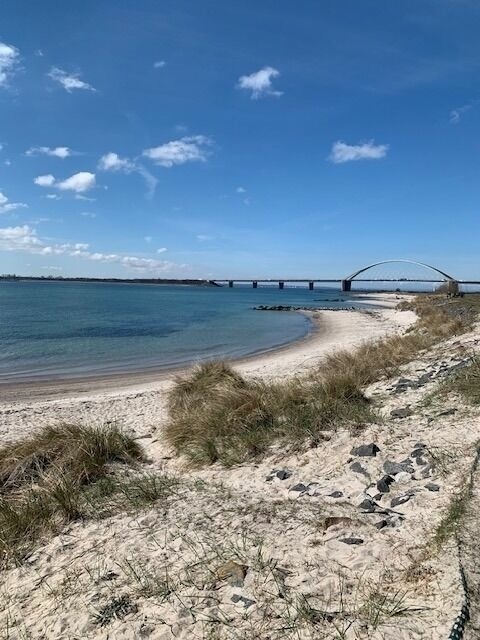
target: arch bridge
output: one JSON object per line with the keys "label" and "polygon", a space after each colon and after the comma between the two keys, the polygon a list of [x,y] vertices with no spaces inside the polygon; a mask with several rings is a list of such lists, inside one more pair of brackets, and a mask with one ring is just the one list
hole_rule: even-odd
{"label": "arch bridge", "polygon": [[358,279],[358,276],[375,267],[381,265],[395,263],[406,263],[425,268],[433,272],[437,276],[436,280],[430,279],[394,278],[389,280],[380,279],[384,282],[389,281],[400,281],[435,282],[446,282],[454,289],[458,284],[458,280],[441,270],[428,264],[413,260],[403,259],[393,259],[376,262],[366,266],[358,270],[345,278],[341,282],[341,289],[345,292],[351,291],[352,281],[356,280],[362,282],[372,282],[379,279],[366,278]]}

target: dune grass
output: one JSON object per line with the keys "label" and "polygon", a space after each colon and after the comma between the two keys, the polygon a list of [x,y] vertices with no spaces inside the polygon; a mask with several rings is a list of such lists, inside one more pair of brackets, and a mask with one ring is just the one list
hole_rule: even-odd
{"label": "dune grass", "polygon": [[31,436],[0,449],[0,567],[23,559],[43,537],[59,531],[66,523],[82,518],[102,517],[123,511],[142,508],[167,495],[176,482],[166,477],[137,472],[137,464],[144,459],[143,451],[135,440],[114,425],[103,428],[69,424],[48,426]]}
{"label": "dune grass", "polygon": [[230,465],[259,457],[267,452],[273,444],[291,448],[317,445],[325,436],[325,432],[340,427],[356,427],[375,420],[375,415],[362,391],[368,384],[394,374],[400,366],[409,362],[420,352],[447,337],[464,332],[471,328],[479,308],[462,306],[463,299],[456,299],[453,303],[440,296],[419,296],[406,306],[417,313],[419,319],[411,330],[402,335],[395,335],[363,344],[356,351],[340,350],[326,357],[318,369],[309,374],[279,382],[268,382],[244,378],[224,362],[211,362],[197,366],[188,376],[178,379],[169,396],[169,422],[165,430],[165,437],[178,453],[185,456],[193,466],[198,466],[219,462]]}
{"label": "dune grass", "polygon": [[439,393],[456,393],[463,397],[469,404],[476,405],[480,405],[480,358],[477,356],[473,356],[471,363],[447,379]]}

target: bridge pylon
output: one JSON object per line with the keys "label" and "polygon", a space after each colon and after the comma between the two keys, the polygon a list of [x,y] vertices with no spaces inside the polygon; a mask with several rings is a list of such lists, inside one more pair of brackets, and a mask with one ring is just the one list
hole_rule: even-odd
{"label": "bridge pylon", "polygon": [[351,291],[351,287],[352,281],[348,279],[343,279],[341,282],[341,291],[344,292],[349,292]]}

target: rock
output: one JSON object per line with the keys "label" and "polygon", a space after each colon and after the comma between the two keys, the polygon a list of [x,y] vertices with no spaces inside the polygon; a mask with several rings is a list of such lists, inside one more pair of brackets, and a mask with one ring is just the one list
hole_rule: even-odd
{"label": "rock", "polygon": [[230,585],[236,587],[242,587],[248,570],[247,566],[232,561],[228,561],[216,568],[216,575],[219,580],[227,580]]}
{"label": "rock", "polygon": [[400,408],[392,410],[390,413],[391,417],[396,418],[404,418],[409,416],[413,414],[413,411],[408,407],[403,407],[405,408]]}
{"label": "rock", "polygon": [[233,594],[231,597],[231,601],[237,604],[237,603],[241,603],[246,608],[248,608],[253,605],[256,604],[256,601],[250,599],[245,597],[245,596],[238,594]]}
{"label": "rock", "polygon": [[280,480],[285,480],[291,477],[292,473],[292,472],[286,469],[280,469],[278,470],[272,470],[273,475]]}
{"label": "rock", "polygon": [[398,483],[402,483],[410,481],[412,478],[411,474],[403,471],[395,475],[395,482]]}
{"label": "rock", "polygon": [[432,483],[427,483],[425,486],[428,490],[433,492],[437,492],[440,490],[440,486],[438,484]]}
{"label": "rock", "polygon": [[371,498],[366,498],[357,506],[361,509],[363,509],[369,512],[373,512],[380,506],[374,502]]}
{"label": "rock", "polygon": [[384,493],[386,493],[390,491],[389,486],[394,482],[394,478],[390,475],[386,475],[381,478],[381,479],[377,481],[376,485],[379,492]]}
{"label": "rock", "polygon": [[371,444],[361,445],[362,446],[352,448],[351,455],[366,457],[375,457],[380,450],[378,446],[374,443],[369,443]]}
{"label": "rock", "polygon": [[343,538],[339,541],[349,545],[358,545],[363,544],[364,540],[360,538],[350,537],[346,538]]}
{"label": "rock", "polygon": [[383,468],[386,474],[391,475],[395,475],[399,473],[404,472],[413,473],[414,470],[410,463],[396,463],[388,460],[384,462]]}
{"label": "rock", "polygon": [[373,496],[373,500],[377,502],[381,500],[383,497],[383,493],[378,493]]}
{"label": "rock", "polygon": [[379,530],[380,530],[388,526],[389,526],[389,521],[385,519],[383,519],[373,525]]}
{"label": "rock", "polygon": [[432,377],[432,372],[422,374],[422,375],[418,378],[417,383],[420,387],[430,382]]}
{"label": "rock", "polygon": [[391,503],[391,507],[395,507],[404,504],[409,501],[412,496],[408,494],[406,494],[392,499]]}
{"label": "rock", "polygon": [[421,457],[417,457],[416,460],[417,465],[422,466],[424,466],[428,464],[428,463],[425,459]]}
{"label": "rock", "polygon": [[425,452],[424,448],[415,448],[410,455],[411,458],[418,458],[422,456]]}
{"label": "rock", "polygon": [[417,442],[414,446],[415,449],[423,449],[427,448],[427,446],[426,444],[421,442]]}
{"label": "rock", "polygon": [[288,489],[293,492],[297,492],[301,493],[302,492],[306,492],[308,489],[308,487],[302,483],[299,483]]}
{"label": "rock", "polygon": [[340,498],[344,495],[342,491],[333,491],[332,493],[328,494],[327,498],[328,497],[335,498]]}
{"label": "rock", "polygon": [[356,473],[362,474],[368,478],[370,477],[368,473],[360,463],[361,462],[356,461],[350,465],[350,469]]}

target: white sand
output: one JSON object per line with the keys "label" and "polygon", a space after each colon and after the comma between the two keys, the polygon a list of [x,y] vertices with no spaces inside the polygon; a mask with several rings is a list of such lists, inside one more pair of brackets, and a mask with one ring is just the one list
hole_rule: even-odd
{"label": "white sand", "polygon": [[[334,638],[381,640],[438,640],[446,636],[462,602],[455,548],[450,547],[421,561],[434,526],[438,523],[472,457],[473,445],[480,431],[480,421],[457,404],[458,414],[440,417],[438,409],[420,404],[437,383],[392,396],[391,381],[381,381],[367,391],[385,410],[386,423],[370,425],[355,437],[346,431],[326,434],[326,443],[297,455],[279,450],[263,461],[225,469],[218,465],[197,471],[187,471],[165,446],[160,430],[165,420],[165,393],[172,383],[171,373],[157,381],[122,378],[118,389],[108,380],[96,390],[93,382],[30,391],[34,399],[27,401],[25,388],[15,401],[9,392],[1,407],[0,440],[10,441],[48,423],[66,420],[93,422],[115,420],[137,433],[151,458],[149,470],[176,476],[181,483],[170,497],[136,516],[120,514],[105,520],[74,523],[32,554],[24,566],[4,572],[0,600],[0,626],[11,629],[9,638],[84,639],[151,639],[312,640]],[[300,373],[316,363],[328,352],[407,328],[415,318],[412,313],[391,309],[397,300],[386,295],[377,313],[321,312],[316,333],[290,347],[240,362],[237,369],[248,375],[279,377]],[[445,469],[433,468],[425,479],[422,466],[412,462],[412,473],[392,485],[390,493],[376,500],[385,509],[393,497],[412,492],[410,501],[394,509],[403,516],[382,530],[374,527],[385,515],[364,513],[358,506],[362,500],[377,493],[376,481],[382,477],[384,461],[404,461],[420,439],[441,457],[446,450]],[[442,361],[450,365],[462,350],[478,348],[478,332],[457,341],[452,340],[405,368],[404,375],[414,378],[427,371],[440,371]],[[104,628],[95,623],[95,614],[120,595],[128,595],[137,608]],[[233,586],[215,571],[231,559],[248,567],[244,583]],[[375,458],[361,458],[350,455],[353,446],[375,442],[381,450]],[[400,421],[389,418],[391,408],[412,405],[414,414]],[[288,479],[265,481],[273,468],[289,470]],[[351,470],[351,462],[361,462],[365,475]],[[310,486],[307,492],[291,491],[299,482]],[[424,488],[429,481],[440,485],[437,493]],[[345,544],[344,538],[361,538],[359,545]],[[325,517],[344,518],[330,527]],[[333,612],[330,623],[317,612]],[[343,493],[338,498],[329,497],[335,491]],[[404,571],[414,568],[409,580]],[[405,607],[405,615],[392,615]]]}

